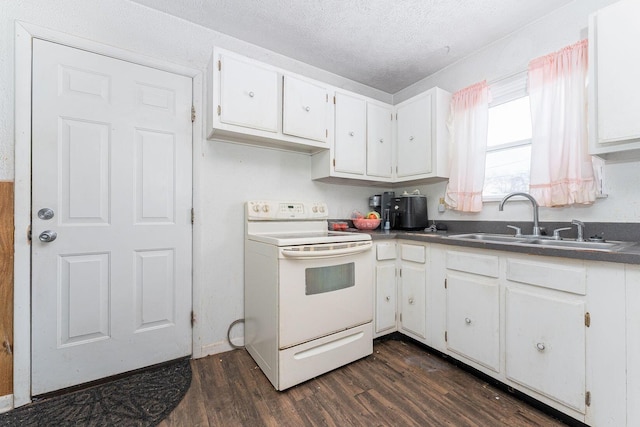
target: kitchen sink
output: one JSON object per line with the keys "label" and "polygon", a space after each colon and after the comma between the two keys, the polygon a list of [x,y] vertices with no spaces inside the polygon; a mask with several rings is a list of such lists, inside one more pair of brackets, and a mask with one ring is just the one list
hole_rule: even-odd
{"label": "kitchen sink", "polygon": [[587,241],[581,242],[573,240],[556,240],[550,237],[540,236],[525,236],[517,237],[512,235],[481,233],[469,233],[448,236],[448,238],[460,240],[484,242],[489,243],[507,244],[519,246],[546,247],[561,249],[578,250],[588,250],[610,252],[618,251],[636,244],[635,242],[613,241]]}

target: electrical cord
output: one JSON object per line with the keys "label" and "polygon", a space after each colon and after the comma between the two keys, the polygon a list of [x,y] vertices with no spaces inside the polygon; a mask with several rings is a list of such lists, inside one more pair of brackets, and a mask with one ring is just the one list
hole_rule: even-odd
{"label": "electrical cord", "polygon": [[244,348],[244,346],[240,345],[235,345],[231,340],[230,336],[231,330],[235,325],[240,323],[244,323],[244,318],[240,319],[238,319],[232,322],[229,327],[227,333],[227,339],[230,345],[233,349],[237,349]]}

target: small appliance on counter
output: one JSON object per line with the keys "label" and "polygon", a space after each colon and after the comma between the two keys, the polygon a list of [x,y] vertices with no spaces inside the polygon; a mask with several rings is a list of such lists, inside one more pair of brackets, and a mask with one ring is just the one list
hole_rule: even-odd
{"label": "small appliance on counter", "polygon": [[414,230],[423,229],[428,226],[427,207],[427,203],[426,196],[420,194],[419,190],[416,190],[411,193],[405,192],[397,198],[394,191],[389,191],[385,192],[381,195],[374,195],[369,198],[369,205],[381,215],[383,229],[393,229]]}
{"label": "small appliance on counter", "polygon": [[399,212],[400,210],[397,227],[398,229],[412,230],[423,229],[428,226],[427,205],[426,196],[420,194],[418,190],[411,193],[404,192],[399,199],[400,199]]}

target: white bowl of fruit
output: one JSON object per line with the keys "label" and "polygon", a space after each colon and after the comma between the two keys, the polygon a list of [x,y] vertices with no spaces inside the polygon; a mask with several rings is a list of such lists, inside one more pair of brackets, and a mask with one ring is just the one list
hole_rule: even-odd
{"label": "white bowl of fruit", "polygon": [[352,221],[354,225],[357,229],[364,230],[372,230],[377,228],[380,224],[380,216],[377,212],[373,211],[369,212],[365,215],[364,215],[357,211],[355,211],[352,216]]}

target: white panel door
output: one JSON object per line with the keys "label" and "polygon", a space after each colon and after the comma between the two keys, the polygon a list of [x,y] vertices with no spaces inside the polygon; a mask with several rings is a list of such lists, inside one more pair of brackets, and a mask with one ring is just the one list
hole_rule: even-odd
{"label": "white panel door", "polygon": [[365,100],[340,93],[336,93],[335,120],[335,171],[361,175],[365,175],[366,165],[366,102]]}
{"label": "white panel door", "polygon": [[[192,82],[189,78],[40,40],[33,41],[32,179],[32,395],[40,394],[185,356],[191,353],[191,139]],[[46,231],[57,233],[56,240],[46,242]]]}
{"label": "white panel door", "polygon": [[392,174],[392,129],[391,125],[392,111],[391,106],[383,106],[371,103],[367,103],[367,175],[387,178],[391,178]]}
{"label": "white panel door", "polygon": [[417,98],[399,106],[397,110],[397,177],[404,177],[430,173],[432,169],[432,136],[431,131],[432,127],[431,94]]}
{"label": "white panel door", "polygon": [[291,76],[284,76],[283,83],[283,133],[290,135],[323,142],[327,142],[327,115],[328,93],[326,88]]}
{"label": "white panel door", "polygon": [[376,299],[375,322],[375,332],[379,333],[386,330],[395,328],[396,324],[396,266],[393,262],[376,265]]}
{"label": "white panel door", "polygon": [[426,302],[425,298],[426,290],[426,274],[425,265],[416,263],[407,262],[403,262],[401,273],[401,328],[422,338],[426,338]]}

